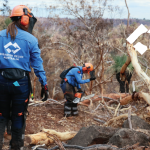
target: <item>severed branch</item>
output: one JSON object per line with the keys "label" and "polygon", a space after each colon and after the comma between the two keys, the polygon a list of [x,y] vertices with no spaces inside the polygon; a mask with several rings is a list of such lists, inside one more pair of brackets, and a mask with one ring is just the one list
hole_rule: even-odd
{"label": "severed branch", "polygon": [[[115,93],[111,93],[109,94],[105,94],[104,93],[103,98],[105,102],[108,98],[109,99],[113,100],[120,99],[120,96],[123,98],[127,97],[129,94],[125,93],[120,93],[120,95]],[[79,103],[77,104],[79,105],[85,105],[85,106],[90,104],[90,100],[87,99]],[[102,101],[102,97],[98,96],[94,96],[92,99],[92,102]]]}
{"label": "severed branch", "polygon": [[116,109],[113,117],[115,117],[117,114],[118,109],[120,105],[120,103],[119,103]]}
{"label": "severed branch", "polygon": [[34,145],[40,144],[44,144],[48,145],[54,143],[55,140],[56,142],[56,137],[61,141],[66,141],[71,139],[75,136],[77,132],[58,132],[54,130],[48,129],[42,129],[42,131],[38,133],[34,134],[29,134],[25,136],[25,141],[30,144],[36,144]]}
{"label": "severed branch", "polygon": [[[121,115],[111,119],[102,126],[108,126],[114,122],[114,121],[122,119],[127,119],[128,118],[128,114],[123,114]],[[134,116],[136,116],[136,114],[131,114]]]}
{"label": "severed branch", "polygon": [[33,105],[31,106],[36,106],[50,103],[52,102],[58,104],[63,105],[65,105],[53,99],[48,99],[48,100],[44,102],[42,101],[34,101],[34,102],[29,104],[29,106]]}

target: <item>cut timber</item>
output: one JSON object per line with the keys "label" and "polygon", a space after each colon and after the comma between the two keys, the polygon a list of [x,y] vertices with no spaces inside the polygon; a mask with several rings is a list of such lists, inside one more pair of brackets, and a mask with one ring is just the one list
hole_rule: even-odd
{"label": "cut timber", "polygon": [[134,100],[139,100],[140,99],[146,101],[147,104],[150,105],[150,95],[147,93],[142,92],[138,92],[136,93],[132,96],[133,95],[130,95],[120,100],[120,104],[123,105],[125,105]]}
{"label": "cut timber", "polygon": [[132,96],[133,95],[130,95],[120,100],[120,105],[125,105],[132,101],[133,101]]}
{"label": "cut timber", "polygon": [[150,105],[150,95],[148,93],[140,92],[139,93],[139,97],[143,99],[147,102],[148,105]]}
{"label": "cut timber", "polygon": [[54,143],[55,140],[54,139],[53,135],[57,137],[60,141],[64,141],[72,139],[76,134],[76,132],[58,132],[54,130],[48,129],[44,129],[40,132],[35,134],[26,135],[25,137],[25,141],[30,144],[46,144],[46,145]]}
{"label": "cut timber", "polygon": [[[123,93],[115,94],[117,93],[111,93],[109,94],[105,94],[104,93],[103,98],[106,102],[109,98],[109,100],[112,99],[116,100],[117,99],[124,98],[128,96],[129,96],[129,94]],[[95,95],[92,99],[91,97],[92,101],[92,102],[101,101],[102,99],[102,98],[96,95],[96,97]],[[90,104],[90,100],[86,99],[88,100],[84,100],[84,101],[77,104],[81,105],[85,105],[85,106]]]}

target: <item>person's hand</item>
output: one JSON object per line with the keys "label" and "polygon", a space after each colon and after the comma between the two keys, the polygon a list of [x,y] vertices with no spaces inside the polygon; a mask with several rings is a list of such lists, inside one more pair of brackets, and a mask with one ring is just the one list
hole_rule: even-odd
{"label": "person's hand", "polygon": [[[42,84],[41,94],[41,98],[43,98],[42,101],[46,101],[48,99],[49,95],[47,84],[44,86]],[[43,95],[45,95],[44,99],[43,96]]]}
{"label": "person's hand", "polygon": [[79,88],[77,92],[79,93],[83,93],[82,89],[80,87],[80,90]]}
{"label": "person's hand", "polygon": [[90,81],[97,79],[95,78],[97,77],[94,77],[90,78]]}

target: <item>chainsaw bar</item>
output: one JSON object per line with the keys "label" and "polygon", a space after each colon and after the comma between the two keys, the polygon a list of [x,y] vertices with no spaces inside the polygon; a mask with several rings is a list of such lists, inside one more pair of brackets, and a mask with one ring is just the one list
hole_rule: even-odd
{"label": "chainsaw bar", "polygon": [[75,98],[73,101],[73,103],[78,103],[83,101],[92,97],[94,97],[95,94],[90,94],[92,95],[85,96],[80,99],[81,98]]}

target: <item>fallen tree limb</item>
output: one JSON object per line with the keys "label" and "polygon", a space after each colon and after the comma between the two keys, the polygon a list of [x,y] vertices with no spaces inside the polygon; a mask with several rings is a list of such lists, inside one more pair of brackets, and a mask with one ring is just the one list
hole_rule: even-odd
{"label": "fallen tree limb", "polygon": [[36,106],[50,103],[52,102],[58,104],[63,105],[65,105],[53,99],[48,99],[48,100],[44,102],[42,101],[35,101],[27,105],[30,106]]}
{"label": "fallen tree limb", "polygon": [[[109,94],[104,94],[104,98],[103,96],[104,101],[109,100],[107,99],[112,100],[120,99],[120,97],[124,98],[130,95],[126,93],[115,94],[117,93],[111,93]],[[95,95],[92,99],[91,97],[92,101],[92,102],[101,101],[102,101],[102,97],[96,96]],[[81,101],[83,102],[78,103],[78,105],[89,105],[90,104],[90,100],[86,99],[88,100]]]}
{"label": "fallen tree limb", "polygon": [[48,129],[44,129],[40,132],[35,134],[26,135],[25,137],[25,141],[30,144],[34,144],[37,145],[37,144],[41,145],[43,144],[48,145],[54,143],[55,139],[54,141],[54,137],[49,135],[49,134],[54,135],[61,141],[66,141],[72,139],[76,134],[76,132],[58,132],[54,130]]}
{"label": "fallen tree limb", "polygon": [[[114,122],[114,121],[122,119],[127,119],[128,118],[128,114],[126,113],[127,114],[123,114],[119,116],[115,117],[111,119],[102,126],[108,126]],[[135,114],[131,114],[135,116],[137,115]]]}
{"label": "fallen tree limb", "polygon": [[138,93],[134,93],[134,95],[130,95],[120,100],[120,104],[123,105],[125,105],[131,102],[131,101],[138,100],[144,100],[149,106],[150,104],[150,95],[148,93],[140,92],[136,92]]}

